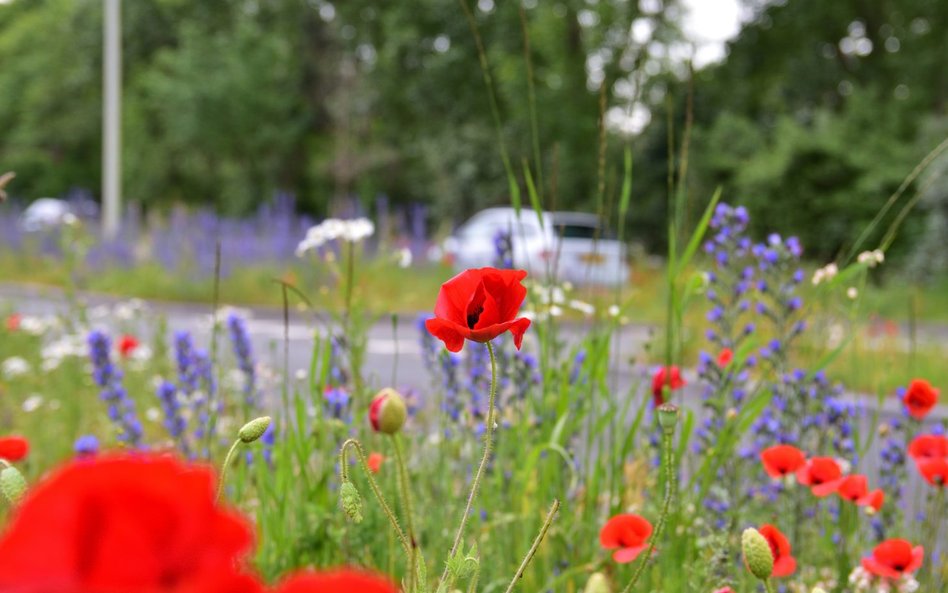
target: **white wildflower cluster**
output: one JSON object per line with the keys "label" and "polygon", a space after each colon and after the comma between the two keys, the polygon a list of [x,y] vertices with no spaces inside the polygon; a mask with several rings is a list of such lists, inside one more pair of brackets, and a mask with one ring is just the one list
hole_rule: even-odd
{"label": "white wildflower cluster", "polygon": [[69,357],[86,358],[88,355],[88,345],[84,336],[79,334],[65,334],[54,339],[43,345],[41,349],[41,356],[42,360],[41,367],[44,372],[48,372],[54,370],[60,366],[64,360]]}
{"label": "white wildflower cluster", "polygon": [[43,397],[39,394],[33,393],[24,400],[22,404],[22,410],[26,413],[31,413],[35,411],[41,407],[43,403]]}
{"label": "white wildflower cluster", "polygon": [[870,573],[861,566],[857,566],[851,573],[848,579],[849,583],[853,588],[853,593],[913,593],[919,589],[919,582],[910,575],[904,575],[900,578],[896,580],[887,579],[876,576]]}
{"label": "white wildflower cluster", "polygon": [[835,263],[831,263],[815,271],[812,278],[812,285],[818,285],[824,282],[828,282],[834,278],[839,272],[838,267]]}
{"label": "white wildflower cluster", "polygon": [[29,335],[36,336],[40,336],[60,326],[60,320],[54,316],[31,316],[25,315],[20,319],[19,326],[19,330]]}
{"label": "white wildflower cluster", "polygon": [[848,298],[852,300],[855,300],[858,296],[858,289],[855,287],[849,287],[846,293]]}
{"label": "white wildflower cluster", "polygon": [[353,243],[359,242],[373,235],[375,230],[375,225],[371,220],[363,217],[352,219],[338,219],[334,218],[326,219],[321,223],[308,229],[306,235],[296,248],[296,256],[301,257],[309,251],[317,249],[327,243],[340,239]]}
{"label": "white wildflower cluster", "polygon": [[883,263],[885,259],[884,252],[879,249],[871,251],[864,251],[857,256],[857,262],[872,268]]}
{"label": "white wildflower cluster", "polygon": [[12,356],[3,361],[0,365],[0,371],[5,379],[12,379],[16,377],[24,375],[30,372],[31,368],[30,364],[24,358],[17,356]]}

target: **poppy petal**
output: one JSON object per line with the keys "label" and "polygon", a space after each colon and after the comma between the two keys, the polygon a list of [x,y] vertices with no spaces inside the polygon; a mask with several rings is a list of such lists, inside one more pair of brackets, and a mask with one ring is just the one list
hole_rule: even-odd
{"label": "poppy petal", "polygon": [[864,569],[872,574],[877,576],[896,579],[900,578],[901,574],[888,566],[881,563],[872,557],[864,557],[861,562]]}
{"label": "poppy petal", "polygon": [[638,546],[622,548],[613,553],[613,558],[616,563],[626,563],[631,562],[637,558],[648,546],[648,544],[643,544]]}
{"label": "poppy petal", "polygon": [[434,336],[444,342],[446,348],[452,352],[458,352],[462,349],[464,342],[464,335],[460,334],[460,329],[457,325],[445,320],[436,317],[426,320],[425,325],[427,330]]}
{"label": "poppy petal", "polygon": [[775,577],[782,577],[791,575],[795,572],[797,565],[796,559],[791,556],[782,556],[775,561],[772,575]]}

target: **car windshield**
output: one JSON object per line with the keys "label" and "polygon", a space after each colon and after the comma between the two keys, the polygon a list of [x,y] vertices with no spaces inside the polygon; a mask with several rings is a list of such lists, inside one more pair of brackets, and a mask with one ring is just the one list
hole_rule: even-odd
{"label": "car windshield", "polygon": [[587,224],[557,224],[556,229],[557,235],[565,239],[612,239],[613,237],[609,231],[605,231],[596,226]]}

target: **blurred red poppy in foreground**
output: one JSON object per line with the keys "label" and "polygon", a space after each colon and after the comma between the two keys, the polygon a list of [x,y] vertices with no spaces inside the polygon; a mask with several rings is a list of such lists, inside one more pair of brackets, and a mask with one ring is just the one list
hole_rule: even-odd
{"label": "blurred red poppy in foreground", "polygon": [[761,458],[764,468],[768,475],[774,478],[782,478],[797,471],[806,464],[806,460],[805,455],[802,451],[791,445],[777,445],[767,448],[761,452]]}
{"label": "blurred red poppy in foreground", "polygon": [[292,576],[284,581],[275,589],[274,593],[397,593],[396,587],[389,581],[380,577],[366,573],[349,570],[340,570],[322,573],[302,573]]}
{"label": "blurred red poppy in foreground", "polygon": [[653,399],[655,406],[659,406],[665,402],[663,387],[667,385],[672,392],[685,386],[686,382],[681,375],[680,370],[677,366],[670,366],[670,372],[666,373],[666,367],[662,367],[654,374],[652,382],[652,389]]}
{"label": "blurred red poppy in foreground", "polygon": [[121,336],[117,343],[117,349],[122,357],[126,358],[132,355],[136,349],[140,346],[140,342],[132,335],[125,334]]}
{"label": "blurred red poppy in foreground", "polygon": [[600,531],[600,544],[605,549],[617,549],[613,554],[613,559],[619,563],[627,563],[632,561],[643,551],[648,547],[647,541],[652,532],[652,525],[641,516],[633,514],[620,514],[609,519]]}
{"label": "blurred red poppy in foreground", "polygon": [[807,461],[805,465],[797,471],[797,478],[800,483],[811,487],[813,494],[819,497],[826,497],[837,490],[842,480],[842,470],[834,459],[827,457],[816,457]]}
{"label": "blurred red poppy in foreground", "polygon": [[795,572],[797,564],[791,553],[791,545],[786,537],[775,526],[768,524],[764,524],[758,530],[768,542],[774,559],[773,574],[774,577],[780,577],[787,576]]}
{"label": "blurred red poppy in foreground", "polygon": [[929,382],[921,379],[916,379],[911,382],[902,399],[910,416],[919,420],[924,418],[936,404],[938,400],[939,391],[932,386]]}
{"label": "blurred red poppy in foreground", "polygon": [[927,434],[917,436],[909,445],[907,451],[908,455],[916,461],[927,459],[935,459],[948,457],[948,437],[942,435]]}
{"label": "blurred red poppy in foreground", "polygon": [[516,315],[526,295],[526,289],[521,283],[528,273],[522,270],[501,270],[493,268],[468,269],[443,284],[439,293],[434,310],[435,317],[426,321],[426,329],[438,339],[442,340],[449,351],[456,352],[461,350],[465,339],[484,343],[509,330],[513,336],[517,350],[521,347],[523,336],[530,324],[530,320]]}
{"label": "blurred red poppy in foreground", "polygon": [[5,437],[0,437],[0,459],[4,459],[9,462],[16,462],[21,460],[27,456],[29,449],[29,443],[25,438],[18,436],[9,436]]}
{"label": "blurred red poppy in foreground", "polygon": [[254,593],[260,590],[255,578],[238,572],[238,563],[251,548],[252,536],[249,526],[241,517],[215,504],[214,477],[209,467],[189,466],[166,456],[120,455],[71,463],[53,474],[28,492],[0,539],[0,590],[20,593],[163,592]]}
{"label": "blurred red poppy in foreground", "polygon": [[873,574],[880,577],[895,579],[901,578],[903,575],[910,574],[922,566],[924,555],[924,550],[922,546],[914,546],[908,541],[901,539],[890,539],[882,542],[874,548],[871,556],[862,558],[862,565],[864,569]]}
{"label": "blurred red poppy in foreground", "polygon": [[945,487],[948,483],[948,459],[943,458],[937,459],[928,459],[916,461],[919,472],[926,481],[935,486]]}
{"label": "blurred red poppy in foreground", "polygon": [[717,358],[717,363],[721,368],[725,368],[730,364],[733,359],[733,351],[728,348],[722,349]]}

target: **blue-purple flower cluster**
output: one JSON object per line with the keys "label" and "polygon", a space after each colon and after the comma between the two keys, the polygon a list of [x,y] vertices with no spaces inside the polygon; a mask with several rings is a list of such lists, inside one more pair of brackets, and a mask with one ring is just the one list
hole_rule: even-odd
{"label": "blue-purple flower cluster", "polygon": [[244,378],[243,392],[244,396],[244,404],[249,411],[255,409],[259,406],[256,379],[256,370],[251,341],[245,320],[237,314],[232,312],[226,317],[226,324],[238,367],[243,374]]}
{"label": "blue-purple flower cluster", "polygon": [[111,359],[112,342],[108,335],[98,330],[93,330],[88,336],[89,354],[92,365],[92,376],[95,383],[101,388],[100,398],[108,404],[108,416],[119,430],[119,439],[130,446],[139,447],[141,443],[143,428],[137,416],[134,402],[129,396],[122,383],[123,372],[115,366]]}

